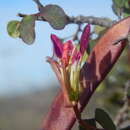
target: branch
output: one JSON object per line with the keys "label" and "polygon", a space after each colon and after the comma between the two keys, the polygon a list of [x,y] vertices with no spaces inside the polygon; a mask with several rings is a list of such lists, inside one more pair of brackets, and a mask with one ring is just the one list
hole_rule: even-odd
{"label": "branch", "polygon": [[[80,25],[78,24],[88,23],[93,25],[97,25],[105,27],[107,27],[107,28],[112,26],[116,21],[112,21],[107,18],[103,18],[91,16],[84,16],[80,15],[75,17],[73,16],[68,16],[66,15],[67,20],[67,24],[76,24]],[[44,7],[40,2],[39,0],[33,0],[36,4],[38,8],[39,12],[35,14],[31,14],[37,16],[36,19],[36,20],[40,21],[44,21],[48,22],[44,19],[43,15]],[[25,14],[23,14],[19,13],[18,16],[23,17],[27,15]]]}
{"label": "branch", "polygon": [[81,30],[82,32],[81,28],[81,24],[78,24],[78,27],[76,31],[73,35],[73,41],[78,40],[80,39],[78,39],[78,35],[80,32]]}
{"label": "branch", "polygon": [[68,24],[72,24],[72,23],[76,24],[81,23],[88,23],[94,25],[99,25],[105,27],[109,27],[113,25],[116,21],[111,21],[106,18],[103,18],[91,16],[84,16],[80,15],[76,17],[72,17],[68,16]]}
{"label": "branch", "polygon": [[[67,16],[66,14],[66,16],[68,21],[67,20],[67,24],[77,24],[81,23],[79,24],[86,23],[87,23],[95,25],[99,25],[105,27],[109,27],[113,25],[116,21],[112,21],[107,18],[103,18],[91,16],[84,16],[80,15],[76,17]],[[41,4],[39,0],[33,0],[36,4],[38,8],[39,12],[39,13],[33,15],[37,16],[37,20],[41,20],[39,21],[43,20],[41,21],[46,21],[42,16],[42,11],[44,10],[44,6]],[[17,14],[21,17],[23,17],[27,15],[21,14]]]}
{"label": "branch", "polygon": [[[79,24],[88,23],[93,25],[97,25],[105,27],[108,27],[106,28],[110,27],[115,23],[117,22],[115,21],[111,21],[106,18],[103,18],[91,16],[86,16],[78,15],[80,16],[72,17],[74,16],[70,17],[72,16],[67,16],[68,22],[67,20],[67,24]],[[37,16],[36,20],[41,21],[47,22],[41,15],[40,13],[35,13],[37,14],[31,14]],[[19,18],[20,17],[23,17],[28,16],[26,14],[18,13]]]}
{"label": "branch", "polygon": [[39,0],[33,0],[36,4],[37,6],[39,11],[43,11],[42,10],[44,7],[40,2]]}

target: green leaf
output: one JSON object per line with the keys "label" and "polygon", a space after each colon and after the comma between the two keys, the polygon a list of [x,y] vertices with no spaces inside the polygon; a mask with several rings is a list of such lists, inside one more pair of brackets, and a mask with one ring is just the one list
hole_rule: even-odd
{"label": "green leaf", "polygon": [[63,9],[57,5],[47,5],[46,7],[45,5],[43,12],[42,10],[42,14],[45,20],[47,20],[51,26],[55,29],[59,30],[64,28],[67,23],[67,17]]}
{"label": "green leaf", "polygon": [[116,130],[116,128],[112,120],[108,114],[103,110],[98,108],[97,110],[96,108],[95,115],[95,119],[104,129],[111,130]]}
{"label": "green leaf", "polygon": [[87,54],[90,54],[91,50],[92,50],[96,43],[96,41],[94,40],[90,40],[88,46],[87,50]]}
{"label": "green leaf", "polygon": [[117,16],[122,16],[123,14],[123,17],[127,17],[130,16],[130,7],[129,0],[113,0],[113,4],[112,8],[114,12]]}
{"label": "green leaf", "polygon": [[[95,119],[87,119],[83,120],[83,121],[90,125],[95,127],[96,129],[96,123]],[[83,127],[84,126],[79,125],[79,130],[90,130]]]}
{"label": "green leaf", "polygon": [[129,1],[130,0],[125,0],[125,8],[129,9],[130,8]]}
{"label": "green leaf", "polygon": [[23,41],[29,45],[33,43],[35,39],[35,28],[34,30],[35,24],[35,16],[29,15],[27,16],[26,16],[22,19],[20,29],[20,39],[21,37]]}
{"label": "green leaf", "polygon": [[116,6],[118,5],[113,4],[112,7],[112,9],[116,16],[117,15],[119,18],[122,14],[122,9],[118,7]]}
{"label": "green leaf", "polygon": [[130,16],[130,9],[126,8],[124,8],[123,12],[123,16],[126,17]]}
{"label": "green leaf", "polygon": [[122,8],[125,4],[125,0],[113,0],[113,2],[118,8]]}
{"label": "green leaf", "polygon": [[20,26],[20,22],[15,20],[11,21],[10,21],[7,26],[7,31],[9,35],[10,36],[14,38],[16,38],[20,36],[19,28]]}
{"label": "green leaf", "polygon": [[130,14],[128,13],[123,13],[123,16],[124,18],[130,16]]}

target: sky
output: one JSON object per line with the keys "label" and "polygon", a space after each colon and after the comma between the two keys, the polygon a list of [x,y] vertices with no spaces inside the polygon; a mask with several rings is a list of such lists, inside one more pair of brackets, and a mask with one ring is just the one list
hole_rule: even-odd
{"label": "sky", "polygon": [[[61,37],[65,37],[71,35],[75,31],[76,27],[76,25],[67,25],[64,30],[57,31],[51,28],[48,23],[42,22],[36,22],[36,39],[34,44],[29,46],[24,43],[21,39],[14,39],[8,36],[6,29],[7,23],[11,20],[20,20],[22,19],[17,16],[18,13],[31,14],[35,13],[37,12],[37,8],[35,3],[31,0],[1,0],[0,3],[0,14],[1,18],[0,23],[0,75],[0,94],[7,94],[23,92],[41,88],[43,87],[44,88],[48,86],[47,84],[50,84],[54,82],[58,83],[57,82],[56,78],[50,66],[46,61],[46,56],[51,56],[52,54],[52,44],[50,38],[50,34],[53,33]],[[112,13],[111,6],[111,0],[82,0],[78,1],[74,0],[42,0],[40,1],[44,4],[42,5],[53,4],[57,4],[63,8],[67,15],[72,16],[76,16],[81,14],[85,16],[89,16],[106,17],[115,18],[114,14]]]}

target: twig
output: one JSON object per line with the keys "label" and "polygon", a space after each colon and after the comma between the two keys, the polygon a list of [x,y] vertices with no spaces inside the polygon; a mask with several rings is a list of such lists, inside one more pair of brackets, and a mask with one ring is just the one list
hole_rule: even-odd
{"label": "twig", "polygon": [[116,117],[115,118],[115,123],[117,127],[121,127],[119,126],[126,120],[124,118],[127,113],[128,115],[129,108],[128,95],[128,90],[130,87],[130,79],[127,83],[126,81],[124,92],[124,104],[120,110],[118,112]]}
{"label": "twig", "polygon": [[33,0],[37,5],[37,6],[40,12],[41,10],[42,12],[42,10],[44,7],[40,2],[39,0]]}
{"label": "twig", "polygon": [[[67,20],[67,24],[79,24],[77,25],[84,23],[88,23],[94,25],[99,25],[105,27],[110,27],[115,23],[117,22],[115,21],[108,20],[108,18],[103,18],[91,16],[84,16],[80,15],[75,17],[71,16],[67,16],[66,14]],[[41,14],[44,9],[44,7],[40,2],[39,0],[32,0],[37,4],[39,12],[40,13],[32,14],[33,15],[37,16],[37,20],[40,21],[38,20],[42,21],[40,20],[45,21],[47,20],[43,19],[42,14]],[[27,15],[19,13],[18,16],[23,17]]]}
{"label": "twig", "polygon": [[[76,24],[83,23],[87,23],[91,24],[98,25],[106,27],[109,27],[117,21],[111,21],[107,19],[109,18],[102,18],[90,16],[84,16],[80,15],[76,17],[73,17],[67,16],[68,20],[68,24],[72,24],[72,23]],[[44,7],[40,2],[39,0],[32,0],[37,4],[39,11],[42,11]],[[37,20],[39,20],[40,19],[41,21],[41,17],[39,16]]]}
{"label": "twig", "polygon": [[[80,24],[84,23],[88,23],[93,25],[97,25],[105,27],[110,27],[115,23],[117,22],[115,21],[111,21],[106,18],[103,18],[91,16],[86,16],[78,15],[80,16],[72,17],[74,16],[70,17],[72,16],[67,16],[68,22],[68,24],[77,24],[82,23]],[[47,21],[44,19],[43,18],[40,14],[41,13],[35,13],[37,14],[32,14],[36,16],[37,16],[37,20],[40,21]],[[26,14],[19,13],[18,16],[23,17],[27,16],[26,15]]]}
{"label": "twig", "polygon": [[78,27],[76,31],[73,36],[73,41],[78,40],[78,35],[81,30],[81,22],[80,24],[79,22]]}
{"label": "twig", "polygon": [[75,24],[82,23],[87,23],[95,25],[99,25],[105,27],[109,27],[113,25],[113,24],[117,22],[115,21],[111,21],[106,18],[102,18],[91,16],[84,16],[80,15],[76,17],[68,17],[68,22],[69,20],[68,24],[75,23]]}

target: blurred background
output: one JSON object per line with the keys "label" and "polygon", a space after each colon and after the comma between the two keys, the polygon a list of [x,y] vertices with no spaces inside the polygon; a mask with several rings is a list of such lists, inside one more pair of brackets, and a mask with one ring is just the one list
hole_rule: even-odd
{"label": "blurred background", "polygon": [[[36,39],[33,45],[29,46],[22,42],[21,39],[14,39],[8,36],[6,29],[7,24],[11,20],[18,20],[22,19],[16,16],[19,13],[32,14],[37,12],[37,7],[35,3],[31,0],[15,0],[9,1],[9,0],[0,1],[0,11],[1,21],[0,27],[1,31],[0,44],[0,130],[35,130],[39,129],[43,119],[54,97],[58,91],[58,87],[59,85],[55,76],[49,65],[46,61],[46,56],[52,56],[52,45],[50,39],[50,34],[53,33],[61,37],[66,37],[72,35],[76,30],[77,25],[70,25],[66,26],[64,30],[57,31],[51,28],[48,24],[49,23],[39,22],[36,23]],[[96,106],[97,107],[103,107],[114,116],[117,110],[122,104],[121,102],[123,94],[122,93],[125,82],[129,79],[129,73],[130,55],[128,52],[129,48],[127,47],[121,57],[119,61],[106,79],[101,85],[91,100],[86,112],[88,116],[93,116],[92,114]],[[111,6],[113,1],[109,0],[87,0],[77,1],[73,0],[69,1],[61,0],[41,0],[43,5],[50,4],[57,4],[63,8],[66,13],[70,16],[76,16],[80,14],[87,16],[107,17],[113,20],[117,18],[112,11]],[[95,105],[95,103],[95,97],[97,101]]]}

